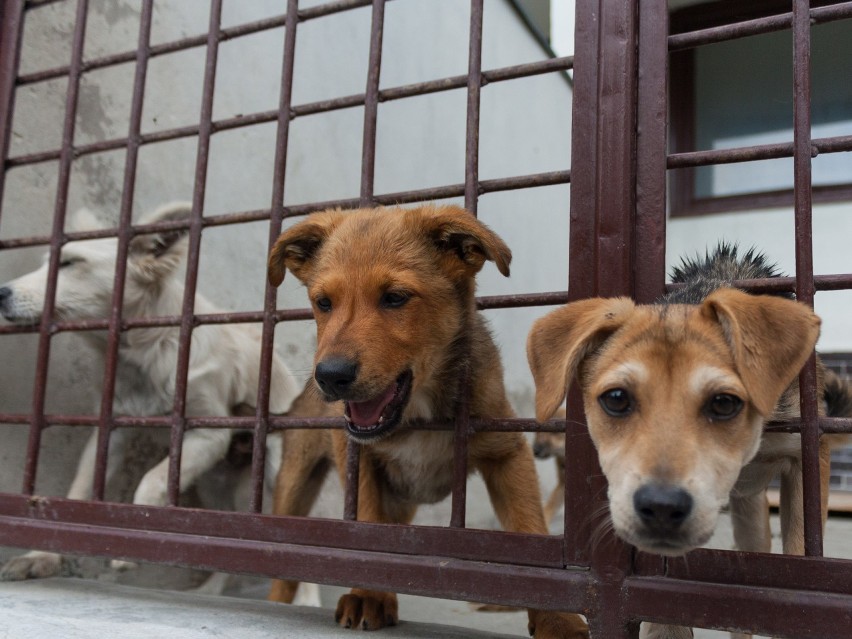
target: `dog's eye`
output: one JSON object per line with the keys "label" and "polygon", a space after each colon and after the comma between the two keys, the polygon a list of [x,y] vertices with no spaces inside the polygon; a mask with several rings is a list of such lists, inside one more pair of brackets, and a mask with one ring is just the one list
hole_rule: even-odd
{"label": "dog's eye", "polygon": [[410,298],[409,294],[393,291],[387,291],[382,296],[380,302],[381,306],[385,308],[398,308],[407,303]]}
{"label": "dog's eye", "polygon": [[322,297],[315,300],[315,304],[318,309],[323,312],[328,312],[332,309],[332,304],[330,299],[326,297]]}
{"label": "dog's eye", "polygon": [[79,261],[80,260],[72,259],[64,259],[60,261],[59,268],[64,268],[70,266],[75,263]]}
{"label": "dog's eye", "polygon": [[705,406],[704,411],[707,417],[714,420],[727,420],[736,417],[742,409],[743,401],[737,396],[725,393],[715,395],[709,400]]}
{"label": "dog's eye", "polygon": [[622,417],[626,416],[632,412],[634,405],[631,395],[624,389],[617,388],[604,392],[598,399],[600,405],[607,414],[614,417]]}

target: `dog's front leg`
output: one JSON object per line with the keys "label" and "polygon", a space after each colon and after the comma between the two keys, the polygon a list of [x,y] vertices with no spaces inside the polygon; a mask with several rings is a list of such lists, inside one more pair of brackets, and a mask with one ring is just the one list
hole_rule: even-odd
{"label": "dog's front leg", "polygon": [[[367,630],[375,630],[398,624],[398,601],[395,593],[353,588],[349,594],[341,595],[335,613],[335,621],[344,628]],[[393,498],[382,490],[370,452],[368,448],[362,448],[360,456],[357,521],[385,523],[410,523],[416,511],[416,507]],[[346,452],[346,437],[335,430],[334,436],[334,448],[336,464],[341,478],[341,483],[345,486]]]}
{"label": "dog's front leg", "polygon": [[[544,518],[540,491],[532,452],[525,438],[519,433],[488,433],[486,441],[478,440],[471,448],[472,456],[485,481],[494,510],[505,530],[514,532],[548,534],[547,526]],[[583,639],[589,637],[587,624],[579,615],[549,611],[529,609],[528,631],[537,639]]]}
{"label": "dog's front leg", "polygon": [[[231,433],[228,429],[199,429],[188,431],[184,437],[181,458],[179,491],[183,492],[197,481],[202,474],[209,470],[226,455],[230,441]],[[167,504],[169,457],[160,462],[145,474],[135,492],[133,503],[139,505],[163,506]]]}

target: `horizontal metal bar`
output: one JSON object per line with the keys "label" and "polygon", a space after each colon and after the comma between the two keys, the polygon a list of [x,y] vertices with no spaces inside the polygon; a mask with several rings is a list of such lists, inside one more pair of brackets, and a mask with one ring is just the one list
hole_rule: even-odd
{"label": "horizontal metal bar", "polygon": [[[284,27],[287,14],[270,17],[219,30],[219,41],[229,40],[277,28]],[[302,22],[349,10],[361,8],[369,5],[371,0],[341,0],[298,11],[298,19]],[[209,34],[205,33],[151,46],[148,55],[153,58],[163,55],[206,45]],[[82,67],[83,72],[99,69],[135,61],[137,53],[135,49],[84,61]],[[16,80],[19,86],[54,79],[68,75],[70,68],[67,65],[22,75]]]}
{"label": "horizontal metal bar", "polygon": [[798,591],[779,588],[759,588],[747,586],[711,584],[669,579],[662,577],[628,577],[623,584],[625,596],[623,613],[636,620],[647,620],[661,623],[790,637],[821,639],[846,637],[852,621],[852,597],[845,595]]}
{"label": "horizontal metal bar", "polygon": [[[387,553],[213,537],[194,534],[163,533],[24,518],[0,517],[0,529],[4,529],[4,544],[30,548],[36,539],[41,549],[57,552],[112,557],[196,567],[201,569],[295,579],[312,582],[401,592],[426,596],[466,600],[474,596],[477,600],[539,609],[584,610],[590,603],[589,585],[592,579],[588,571],[505,565],[484,561],[471,561],[438,556],[410,556]],[[168,556],[164,558],[163,548],[169,548]]]}
{"label": "horizontal metal bar", "polygon": [[[668,48],[670,52],[694,48],[699,46],[727,41],[744,37],[780,31],[791,28],[792,22],[792,11],[781,14],[683,33],[670,35],[668,39]],[[809,9],[811,24],[820,24],[852,17],[852,2],[846,2],[828,6]]]}
{"label": "horizontal metal bar", "polygon": [[678,579],[726,584],[736,584],[759,587],[771,587],[783,582],[785,588],[852,595],[852,561],[845,559],[803,557],[779,554],[753,553],[708,549],[699,549],[689,553],[687,558],[667,559],[666,576]]}
{"label": "horizontal metal bar", "polygon": [[[696,151],[670,154],[667,160],[667,169],[675,169],[713,165],[745,162],[793,157],[793,143],[790,142],[724,149]],[[838,136],[834,137],[813,139],[811,143],[813,158],[822,153],[831,153],[852,151],[852,136]]]}
{"label": "horizontal metal bar", "polygon": [[328,547],[352,550],[379,550],[390,553],[421,555],[441,555],[460,559],[542,567],[563,568],[561,541],[558,536],[530,535],[490,530],[473,530],[457,531],[444,527],[383,524],[303,517],[290,517],[181,508],[147,507],[118,503],[77,501],[58,498],[32,498],[20,495],[0,493],[0,516],[44,520],[154,532],[189,534],[267,542],[311,545],[321,538]]}
{"label": "horizontal metal bar", "polygon": [[[479,190],[480,194],[570,183],[570,171],[553,171],[480,181]],[[464,189],[463,183],[438,187],[379,195],[374,197],[381,203],[387,205],[419,202],[463,195]],[[256,209],[247,211],[204,217],[202,221],[203,228],[269,220],[270,209]],[[284,215],[288,218],[295,217],[330,208],[354,208],[358,206],[358,197],[339,200],[309,203],[284,207]],[[175,221],[136,225],[130,230],[131,235],[140,235],[169,230],[180,230],[189,228],[189,221]],[[45,245],[50,243],[50,236],[41,235],[0,240],[0,250]],[[118,228],[71,232],[64,234],[64,242],[115,237],[120,233]]]}
{"label": "horizontal metal bar", "polygon": [[[493,83],[570,69],[574,61],[571,56],[493,69],[483,72],[483,84]],[[454,76],[447,78],[386,89],[379,92],[379,101],[384,102],[465,87],[468,76]],[[365,93],[293,106],[290,112],[293,118],[365,105]],[[240,115],[211,122],[212,132],[217,132],[277,121],[278,117],[277,109],[244,115]],[[198,135],[199,125],[188,125],[167,130],[143,134],[139,139],[140,144],[145,145]],[[73,150],[76,157],[119,149],[127,146],[127,138],[116,138],[79,146]],[[5,162],[8,168],[55,160],[59,157],[60,150],[48,150],[12,157]]]}

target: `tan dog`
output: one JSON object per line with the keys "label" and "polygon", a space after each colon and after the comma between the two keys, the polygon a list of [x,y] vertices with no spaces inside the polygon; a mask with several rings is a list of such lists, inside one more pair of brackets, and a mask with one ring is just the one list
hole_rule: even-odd
{"label": "tan dog", "polygon": [[[566,396],[566,386],[576,377],[581,385],[589,430],[609,485],[610,516],[616,535],[643,551],[672,556],[682,555],[710,540],[721,508],[730,502],[736,546],[741,550],[770,552],[766,486],[777,473],[782,475],[781,516],[784,553],[804,554],[800,439],[797,434],[763,433],[764,422],[798,417],[798,383],[795,377],[813,351],[821,322],[809,307],[779,296],[754,296],[726,286],[731,279],[773,276],[776,272],[751,252],[738,261],[735,248],[722,246],[702,264],[687,263],[677,272],[686,289],[654,305],[637,305],[625,298],[585,300],[566,305],[537,321],[528,338],[528,356],[537,387],[536,412],[539,422],[550,418]],[[841,414],[848,403],[848,388],[835,375],[826,373],[826,386],[819,366],[820,413]],[[820,451],[825,514],[831,437],[824,437]],[[654,636],[682,636],[674,629]],[[709,277],[697,277],[694,270],[711,272]]]}
{"label": "tan dog", "polygon": [[[415,209],[393,208],[344,212],[338,210],[316,213],[281,234],[269,258],[270,282],[280,284],[287,268],[307,286],[317,325],[318,344],[313,378],[324,401],[344,404],[329,404],[325,411],[345,415],[345,431],[288,431],[284,446],[283,467],[278,477],[274,513],[285,515],[306,515],[332,462],[344,476],[347,436],[361,445],[358,520],[377,522],[410,523],[419,504],[439,502],[451,492],[453,473],[453,432],[414,431],[402,427],[417,420],[451,420],[457,412],[462,372],[470,370],[470,413],[482,417],[505,417],[514,415],[504,390],[499,353],[481,315],[475,310],[475,276],[487,260],[494,261],[502,274],[509,275],[510,251],[501,239],[467,212],[455,207],[426,207]],[[522,433],[485,432],[472,435],[469,442],[469,467],[483,474],[497,517],[508,531],[547,534],[532,453]],[[339,600],[335,619],[346,628],[376,629],[397,623],[397,598],[391,593],[354,589]],[[539,638],[587,637],[586,624],[576,615],[529,610],[529,629]],[[274,583],[269,599],[290,602],[296,584],[279,581]]]}

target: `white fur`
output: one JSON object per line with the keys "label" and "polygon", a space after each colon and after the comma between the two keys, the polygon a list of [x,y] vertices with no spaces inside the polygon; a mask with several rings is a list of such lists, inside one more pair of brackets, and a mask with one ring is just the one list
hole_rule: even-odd
{"label": "white fur", "polygon": [[[244,323],[201,326],[192,332],[186,403],[186,416],[228,416],[240,404],[255,406],[258,386],[260,354],[260,330]],[[121,335],[113,408],[114,414],[138,416],[169,414],[173,409],[179,332],[178,326],[129,330]],[[139,236],[131,242],[128,258],[123,309],[124,318],[180,315],[185,291],[179,267],[186,256],[187,242],[182,233]],[[71,242],[63,247],[55,297],[55,318],[73,320],[110,317],[117,244],[115,238]],[[224,429],[192,429],[184,435],[179,490],[185,491],[227,454],[232,432]],[[40,321],[48,272],[47,259],[40,268],[7,283],[0,298],[0,312],[7,320],[26,325]],[[62,557],[53,553],[33,552],[9,561],[0,574],[0,580],[48,576],[59,573]],[[168,458],[163,459],[143,476],[132,499],[135,504],[155,506],[167,505]],[[273,356],[270,411],[276,414],[285,413],[300,390],[297,382],[278,355]],[[91,498],[98,435],[95,431],[86,445],[68,493],[69,500]],[[126,429],[117,429],[111,434],[107,470],[107,481],[122,467],[128,441]],[[154,211],[146,223],[189,216],[189,204],[173,203]],[[75,231],[101,227],[92,213],[82,209],[71,220]],[[77,333],[103,355],[107,344],[105,332],[88,331]],[[201,295],[195,295],[196,314],[216,313],[217,309]],[[271,437],[267,463],[278,466],[280,452],[276,454],[277,437]],[[278,469],[267,466],[266,479],[273,483]],[[124,562],[116,562],[117,567],[127,567]]]}

